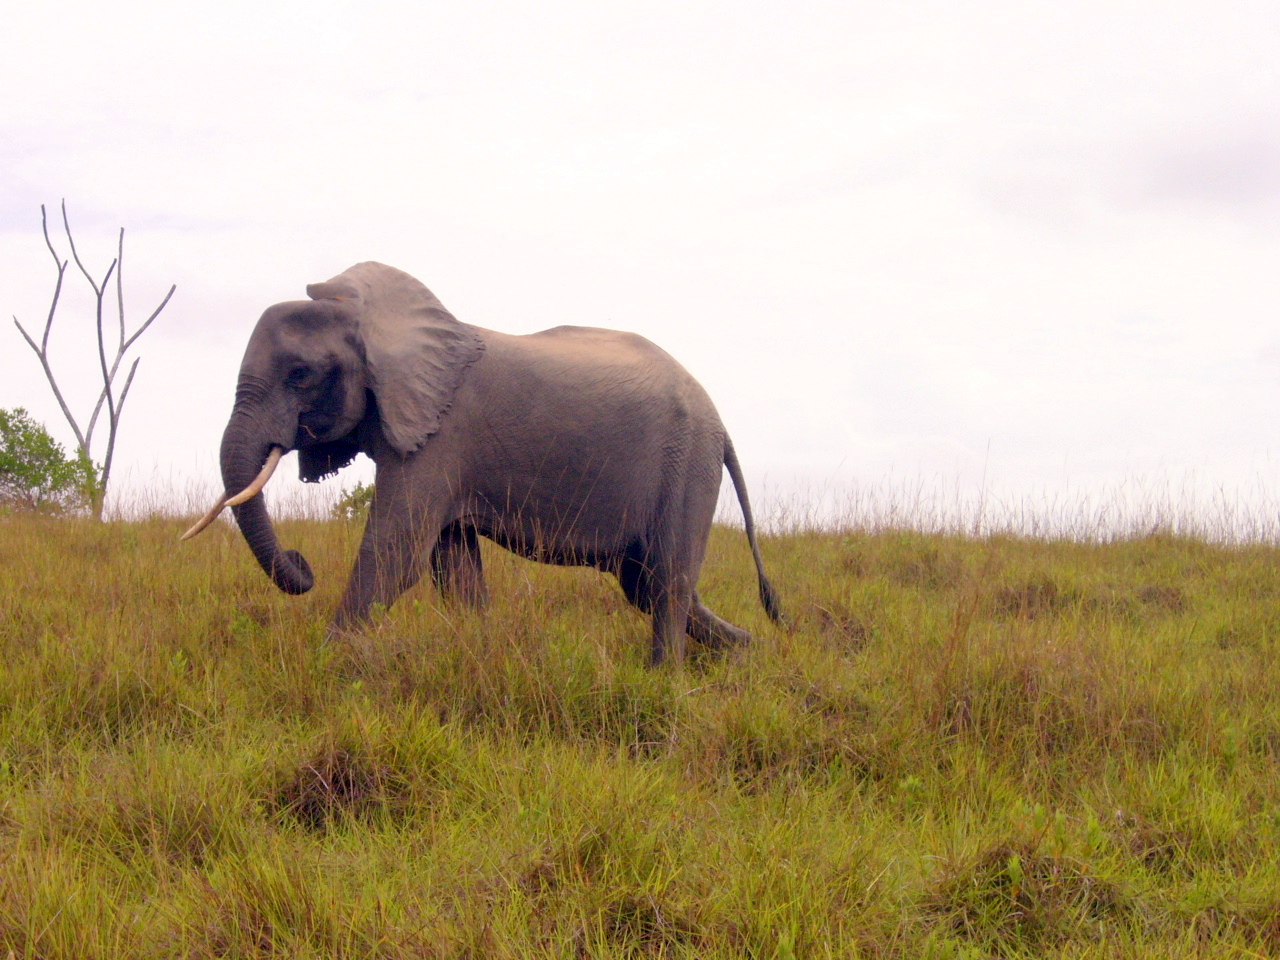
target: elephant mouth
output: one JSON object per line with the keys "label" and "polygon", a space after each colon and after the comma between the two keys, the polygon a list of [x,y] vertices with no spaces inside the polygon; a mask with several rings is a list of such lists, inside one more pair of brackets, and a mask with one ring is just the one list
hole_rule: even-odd
{"label": "elephant mouth", "polygon": [[313,406],[304,406],[298,417],[293,445],[295,449],[331,440],[344,410],[346,393],[339,368],[336,368],[326,376],[320,402]]}
{"label": "elephant mouth", "polygon": [[293,445],[295,449],[302,448],[327,441],[335,425],[335,417],[323,414],[318,415],[304,415],[300,417]]}

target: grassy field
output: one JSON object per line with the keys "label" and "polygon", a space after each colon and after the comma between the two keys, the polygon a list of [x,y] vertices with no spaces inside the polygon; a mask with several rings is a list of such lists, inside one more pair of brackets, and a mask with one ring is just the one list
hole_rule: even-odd
{"label": "grassy field", "polygon": [[531,565],[494,550],[486,555],[495,603],[485,617],[441,606],[429,585],[411,592],[360,642],[326,644],[323,629],[348,570],[360,528],[337,521],[282,522],[283,543],[301,548],[318,572],[315,592],[289,599],[270,585],[231,528],[179,546],[179,520],[96,524],[12,516],[0,525],[0,954],[18,957],[902,957],[1271,957],[1280,947],[1280,550],[1155,536],[1098,544],[890,532],[798,534],[765,538],[764,556],[794,623],[790,632],[771,627],[760,612],[742,533],[717,528],[701,589],[711,606],[757,633],[757,645],[724,658],[696,657],[682,669],[645,670],[647,626],[603,575]]}

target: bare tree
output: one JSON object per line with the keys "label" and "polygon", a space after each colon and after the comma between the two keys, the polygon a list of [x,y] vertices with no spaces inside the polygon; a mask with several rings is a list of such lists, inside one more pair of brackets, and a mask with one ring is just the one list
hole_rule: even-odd
{"label": "bare tree", "polygon": [[[121,414],[141,358],[134,358],[121,390],[116,394],[115,381],[126,353],[161,313],[177,288],[173,285],[158,306],[134,333],[127,336],[122,278],[124,228],[119,231],[117,254],[100,282],[96,281],[79,257],[70,228],[64,199],[61,204],[62,220],[73,260],[94,292],[96,303],[97,347],[103,386],[89,418],[86,429],[82,431],[59,387],[49,361],[48,342],[69,261],[60,257],[49,236],[45,206],[41,204],[42,228],[45,242],[57,268],[57,279],[42,337],[38,345],[14,316],[15,324],[38,358],[59,405],[76,438],[80,458],[94,470],[95,479],[91,495],[91,507],[94,518],[101,521],[105,496],[109,482]],[[115,296],[119,331],[114,358],[108,363],[108,348],[104,331],[104,306],[113,273],[115,278]],[[104,406],[107,413],[107,439],[105,457],[99,466],[92,460],[92,440]]]}

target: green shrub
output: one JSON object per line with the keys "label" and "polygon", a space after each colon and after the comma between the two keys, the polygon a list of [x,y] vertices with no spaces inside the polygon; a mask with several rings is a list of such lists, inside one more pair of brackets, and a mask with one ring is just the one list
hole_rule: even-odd
{"label": "green shrub", "polygon": [[337,519],[349,521],[363,520],[367,514],[374,494],[374,485],[358,482],[349,492],[344,488],[343,494],[332,510],[332,515]]}
{"label": "green shrub", "polygon": [[24,408],[10,410],[0,409],[0,506],[32,510],[59,512],[83,508],[89,504],[97,479],[97,470],[85,456],[68,457],[62,446],[50,436],[43,426],[32,419]]}

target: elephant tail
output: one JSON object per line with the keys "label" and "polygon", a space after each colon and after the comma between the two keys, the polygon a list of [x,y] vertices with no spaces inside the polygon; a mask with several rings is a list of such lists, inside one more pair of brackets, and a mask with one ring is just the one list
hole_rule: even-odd
{"label": "elephant tail", "polygon": [[724,462],[734,486],[744,519],[746,531],[757,571],[760,599],[767,614],[774,623],[786,624],[776,592],[766,576],[756,536],[755,527],[744,478],[731,440],[726,435]]}

